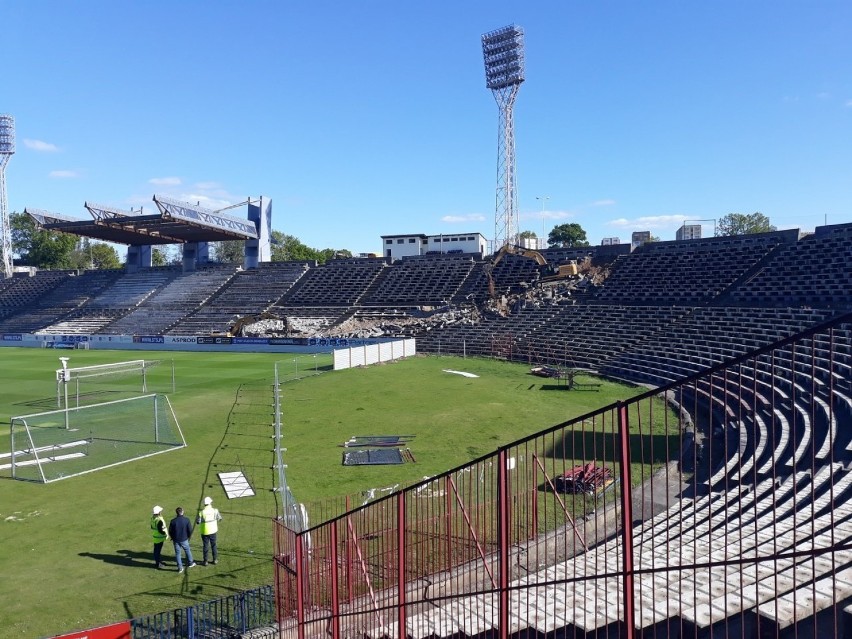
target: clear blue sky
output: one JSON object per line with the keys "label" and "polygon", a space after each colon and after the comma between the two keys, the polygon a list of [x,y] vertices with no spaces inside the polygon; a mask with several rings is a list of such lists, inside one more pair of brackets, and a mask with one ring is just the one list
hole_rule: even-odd
{"label": "clear blue sky", "polygon": [[497,107],[484,82],[480,34],[513,23],[525,29],[527,80],[520,89],[515,112],[521,231],[578,221],[593,242],[643,229],[670,240],[684,219],[713,219],[732,212],[763,212],[781,229],[852,221],[852,3],[788,1],[638,2],[369,1],[327,2],[152,2],[0,0],[0,111],[16,117],[17,151],[6,170],[10,209],[39,208],[85,218],[84,201],[151,210],[154,192],[217,207],[262,194],[273,198],[273,227],[316,247],[380,252],[380,234],[480,232],[490,239],[494,231]]}

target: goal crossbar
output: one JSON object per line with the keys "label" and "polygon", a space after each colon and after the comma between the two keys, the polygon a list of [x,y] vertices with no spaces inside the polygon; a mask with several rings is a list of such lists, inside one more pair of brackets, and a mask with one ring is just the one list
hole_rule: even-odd
{"label": "goal crossbar", "polygon": [[56,377],[57,381],[70,380],[75,379],[131,372],[142,371],[146,368],[150,368],[160,363],[159,360],[132,360],[108,364],[95,365],[63,369],[63,368],[56,369]]}
{"label": "goal crossbar", "polygon": [[[64,366],[55,370],[56,390],[56,407],[61,409],[65,405],[63,400],[69,401],[69,406],[89,403],[103,393],[143,394],[151,392],[168,392],[168,386],[172,392],[175,384],[174,365],[172,362],[171,383],[167,382],[161,373],[158,377],[154,369],[162,364],[162,360],[151,360],[139,359],[103,364],[72,367],[67,367],[67,361],[63,361]],[[150,388],[150,379],[153,375],[157,388]]]}

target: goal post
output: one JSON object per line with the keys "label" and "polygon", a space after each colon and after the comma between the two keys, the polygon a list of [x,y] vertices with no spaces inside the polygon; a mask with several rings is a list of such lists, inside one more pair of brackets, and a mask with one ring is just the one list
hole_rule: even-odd
{"label": "goal post", "polygon": [[180,426],[167,396],[158,393],[88,405],[13,417],[10,421],[10,453],[0,453],[0,470],[7,470],[13,478],[47,483],[80,475],[181,448],[186,445]]}
{"label": "goal post", "polygon": [[160,374],[152,376],[156,368],[163,363],[159,360],[134,360],[105,364],[77,367],[67,367],[67,358],[59,358],[65,359],[63,368],[55,369],[56,385],[56,408],[63,408],[65,399],[70,407],[93,402],[88,400],[104,401],[106,395],[137,395],[152,392],[163,392],[174,391],[175,379],[173,361],[170,371],[164,371]]}

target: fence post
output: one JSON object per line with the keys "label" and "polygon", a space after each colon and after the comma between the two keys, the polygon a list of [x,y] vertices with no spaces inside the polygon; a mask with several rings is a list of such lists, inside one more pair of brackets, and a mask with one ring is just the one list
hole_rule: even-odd
{"label": "fence post", "polygon": [[509,536],[509,517],[510,509],[508,489],[507,452],[505,448],[501,448],[498,452],[497,457],[498,466],[497,471],[497,519],[499,574],[499,589],[498,612],[499,624],[498,635],[499,639],[509,639],[509,610],[510,606],[509,597],[509,553],[510,549]]}
{"label": "fence post", "polygon": [[332,521],[330,527],[331,565],[331,590],[332,600],[331,635],[332,639],[340,639],[340,611],[339,588],[338,546],[337,521]]}
{"label": "fence post", "polygon": [[399,491],[397,495],[397,554],[398,576],[398,604],[397,608],[398,616],[398,638],[403,639],[406,635],[406,543],[406,491]]}
{"label": "fence post", "polygon": [[445,533],[446,545],[445,570],[449,571],[452,566],[452,558],[453,548],[452,537],[453,533],[452,516],[453,511],[452,492],[452,486],[449,475],[444,478],[445,504]]}
{"label": "fence post", "polygon": [[624,632],[622,636],[628,639],[633,639],[635,633],[634,604],[633,530],[631,468],[631,459],[628,407],[622,402],[617,402],[617,414],[620,449],[619,454],[621,493],[623,576]]}
{"label": "fence post", "polygon": [[194,618],[194,607],[186,607],[187,635],[187,639],[195,639],[196,636]]}
{"label": "fence post", "polygon": [[241,591],[238,596],[238,607],[240,619],[240,631],[244,633],[248,631],[248,607],[246,599],[246,591]]}
{"label": "fence post", "polygon": [[305,568],[305,563],[302,532],[295,535],[295,559],[296,581],[296,594],[297,600],[296,604],[297,616],[297,633],[298,639],[305,639],[305,603],[304,599],[305,591],[305,581],[309,576],[308,572]]}

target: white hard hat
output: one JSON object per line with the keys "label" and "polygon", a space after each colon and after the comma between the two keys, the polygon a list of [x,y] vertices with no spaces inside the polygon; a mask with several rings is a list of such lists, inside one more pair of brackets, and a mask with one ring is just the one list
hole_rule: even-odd
{"label": "white hard hat", "polygon": [[152,510],[152,514],[156,515],[162,513],[163,509],[160,505],[155,505]]}
{"label": "white hard hat", "polygon": [[208,496],[204,498],[204,503],[205,505],[209,505],[212,504],[212,498]]}

